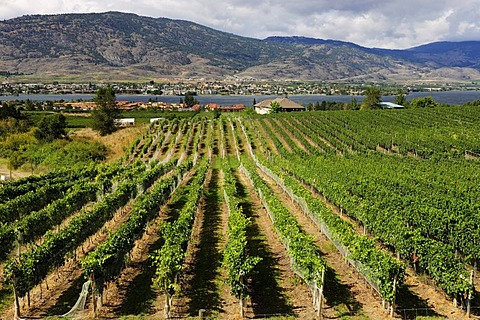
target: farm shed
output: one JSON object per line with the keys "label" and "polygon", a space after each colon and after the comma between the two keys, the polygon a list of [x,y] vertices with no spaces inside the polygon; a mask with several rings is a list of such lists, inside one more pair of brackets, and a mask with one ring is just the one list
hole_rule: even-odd
{"label": "farm shed", "polygon": [[115,119],[115,124],[120,127],[124,127],[133,126],[135,125],[135,118],[123,118],[119,119]]}

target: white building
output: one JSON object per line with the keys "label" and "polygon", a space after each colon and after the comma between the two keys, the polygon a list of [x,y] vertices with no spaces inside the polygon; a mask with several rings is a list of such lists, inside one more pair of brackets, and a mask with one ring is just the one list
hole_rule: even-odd
{"label": "white building", "polygon": [[123,118],[119,119],[115,119],[115,124],[120,127],[124,127],[133,126],[135,125],[135,118]]}

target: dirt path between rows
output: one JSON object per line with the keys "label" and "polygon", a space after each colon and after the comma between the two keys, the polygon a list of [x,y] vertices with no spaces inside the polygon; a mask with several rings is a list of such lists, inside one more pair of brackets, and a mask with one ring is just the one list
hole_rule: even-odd
{"label": "dirt path between rows", "polygon": [[266,317],[276,315],[292,315],[299,319],[314,319],[314,313],[312,305],[312,296],[310,290],[292,270],[289,257],[284,246],[274,228],[273,224],[250,181],[242,172],[238,171],[237,176],[240,183],[239,189],[245,194],[245,201],[242,206],[246,215],[252,219],[252,224],[249,231],[250,251],[252,255],[261,257],[262,261],[257,267],[258,274],[254,276],[251,285],[251,301],[254,317]]}
{"label": "dirt path between rows", "polygon": [[[44,317],[47,315],[59,315],[66,312],[65,305],[72,304],[76,301],[81,290],[81,286],[85,280],[82,274],[80,259],[92,251],[102,242],[106,240],[110,232],[115,230],[127,220],[131,212],[133,202],[132,201],[126,206],[120,209],[115,213],[114,218],[106,223],[96,234],[91,236],[81,245],[76,250],[76,259],[69,259],[63,266],[52,272],[38,285],[30,291],[30,307],[27,306],[26,299],[21,299],[21,314],[31,317]],[[13,306],[2,315],[6,319],[13,319]],[[48,283],[48,290],[45,288]]]}
{"label": "dirt path between rows", "polygon": [[346,264],[343,258],[333,245],[318,229],[314,222],[308,217],[303,214],[301,208],[295,204],[285,192],[270,178],[259,169],[258,172],[264,180],[268,182],[274,192],[279,198],[285,206],[295,217],[306,233],[312,236],[318,248],[319,248],[327,262],[329,269],[326,274],[325,295],[327,306],[324,315],[330,318],[342,315],[359,316],[363,315],[373,319],[382,319],[388,317],[387,311],[382,308],[381,300],[365,282],[362,277]]}
{"label": "dirt path between rows", "polygon": [[229,287],[225,284],[226,274],[222,267],[223,253],[227,238],[228,218],[227,206],[223,200],[223,171],[213,168],[208,174],[204,194],[204,198],[197,212],[196,223],[189,246],[184,275],[182,281],[182,293],[175,303],[175,314],[181,316],[189,315],[196,316],[201,309],[205,309],[205,316],[220,319],[233,319],[237,311],[237,300],[230,294]]}
{"label": "dirt path between rows", "polygon": [[[406,287],[399,291],[399,296],[397,300],[398,315],[405,317],[409,317],[418,314],[427,316],[432,315],[439,315],[457,319],[463,319],[465,315],[462,311],[454,307],[452,301],[441,290],[430,284],[427,276],[418,275],[409,264],[407,265],[406,272],[406,277],[405,281]],[[364,227],[356,220],[343,213],[341,208],[332,203],[314,188],[307,184],[300,181],[307,188],[311,189],[312,195],[323,201],[332,211],[351,224],[359,234],[365,234],[374,240],[374,236],[365,231]],[[378,247],[383,247],[380,243]]]}
{"label": "dirt path between rows", "polygon": [[300,140],[296,137],[295,136],[289,128],[286,128],[285,124],[279,119],[273,119],[272,117],[272,121],[274,121],[285,134],[294,142],[296,146],[295,147],[300,149],[306,152],[308,152],[306,148]]}
{"label": "dirt path between rows", "polygon": [[260,124],[260,121],[256,121],[250,120],[251,121],[244,122],[245,126],[251,133],[252,139],[253,139],[260,143],[260,144],[257,145],[262,147],[264,153],[268,151],[272,152],[276,155],[280,155],[279,151],[278,150],[272,140],[273,139],[269,139],[261,140],[260,136],[263,137],[269,137],[269,135],[266,130],[264,126]]}
{"label": "dirt path between rows", "polygon": [[[306,127],[298,118],[293,117],[289,119],[289,120],[293,121],[292,125],[298,127],[296,128],[301,127],[300,131],[305,132],[311,134],[313,134],[313,131]],[[319,145],[315,142],[306,134],[304,137],[308,142],[308,143],[314,147],[319,149],[324,152],[327,152],[324,147],[323,147]],[[325,146],[330,147],[328,144],[325,144]]]}
{"label": "dirt path between rows", "polygon": [[[130,263],[121,273],[117,280],[107,284],[104,296],[104,304],[100,309],[99,316],[102,318],[110,318],[115,319],[120,316],[145,313],[153,314],[155,316],[163,316],[163,304],[154,301],[163,301],[163,295],[160,290],[153,289],[152,280],[155,274],[155,270],[148,258],[153,251],[160,248],[163,243],[159,235],[160,224],[164,221],[174,221],[178,216],[177,214],[183,204],[181,200],[182,196],[174,193],[167,202],[159,208],[158,216],[147,225],[146,231],[139,240],[137,240],[132,250],[129,254],[130,258]],[[184,188],[193,177],[193,172],[188,172],[178,188]],[[176,205],[180,207],[176,210],[172,207]],[[175,202],[181,202],[180,206]]]}
{"label": "dirt path between rows", "polygon": [[283,136],[281,136],[271,121],[275,121],[272,119],[268,119],[264,118],[266,119],[262,119],[265,126],[267,126],[280,142],[285,149],[290,153],[294,152],[293,151],[292,146],[289,145]]}
{"label": "dirt path between rows", "polygon": [[[322,135],[322,133],[312,129],[313,133],[315,134],[316,138],[323,142],[323,143],[337,152],[337,154],[342,153],[343,151],[332,144],[327,138]],[[316,119],[303,119],[306,121],[312,126],[315,127],[325,127],[327,126],[320,121],[322,120]],[[335,140],[338,143],[347,147],[344,143],[337,138],[332,136],[331,139]]]}
{"label": "dirt path between rows", "polygon": [[[146,159],[148,161],[161,160],[160,157],[163,153],[162,152],[163,148],[165,145],[166,141],[170,141],[172,134],[172,128],[167,128],[165,133],[165,127],[163,130],[152,143],[150,149],[154,149],[154,153],[150,152],[151,155],[150,158]],[[162,135],[164,136],[162,142],[158,143],[159,141],[162,137]]]}

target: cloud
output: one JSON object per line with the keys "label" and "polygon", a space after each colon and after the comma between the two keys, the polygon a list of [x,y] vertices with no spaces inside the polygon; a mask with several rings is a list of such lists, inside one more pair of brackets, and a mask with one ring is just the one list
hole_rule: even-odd
{"label": "cloud", "polygon": [[382,0],[334,0],[276,0],[128,0],[107,1],[95,0],[45,0],[41,1],[21,0],[0,0],[0,19],[7,19],[26,14],[42,14],[116,11],[131,12],[146,16],[188,20],[223,31],[261,39],[273,35],[295,35],[349,41],[368,47],[403,48],[440,40],[480,40],[480,2],[476,0]]}

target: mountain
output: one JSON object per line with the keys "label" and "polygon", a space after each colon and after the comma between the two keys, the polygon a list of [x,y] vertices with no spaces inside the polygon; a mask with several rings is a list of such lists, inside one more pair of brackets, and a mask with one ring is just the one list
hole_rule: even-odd
{"label": "mountain", "polygon": [[427,63],[431,61],[443,66],[450,67],[464,67],[480,69],[480,41],[465,41],[463,42],[436,42],[412,48],[406,51],[409,59],[419,62]]}
{"label": "mountain", "polygon": [[242,78],[271,79],[336,80],[384,80],[405,81],[415,79],[471,79],[480,78],[479,42],[461,42],[457,43],[439,42],[405,50],[391,50],[367,48],[348,42],[297,37],[271,37],[263,40],[244,37],[219,31],[189,21],[144,17],[129,13],[108,12],[104,13],[47,15],[30,15],[0,22],[0,74],[17,73],[28,75],[32,78],[66,80],[102,80],[106,81],[142,79],[181,79],[192,78],[219,79],[233,76]]}
{"label": "mountain", "polygon": [[480,69],[480,41],[447,42],[447,41],[431,43],[403,50],[397,50],[373,48],[366,48],[353,43],[334,40],[327,40],[303,37],[268,37],[266,41],[310,46],[321,45],[345,46],[353,49],[357,49],[368,54],[372,54],[387,58],[395,58],[406,62],[415,64],[420,67],[430,66],[432,70],[437,70],[441,68],[465,68]]}

